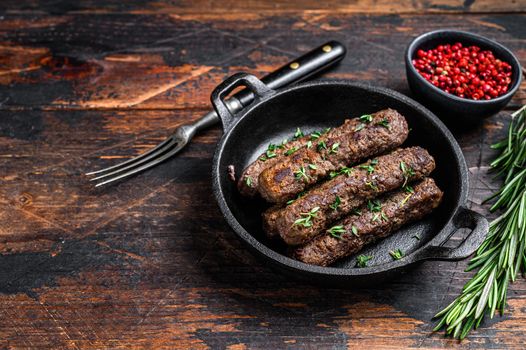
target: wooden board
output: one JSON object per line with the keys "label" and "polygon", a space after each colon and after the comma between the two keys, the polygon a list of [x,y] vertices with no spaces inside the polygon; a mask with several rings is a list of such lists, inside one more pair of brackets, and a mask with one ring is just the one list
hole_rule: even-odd
{"label": "wooden board", "polygon": [[[393,88],[408,94],[401,57],[406,46],[414,34],[442,27],[458,27],[492,37],[512,48],[522,61],[526,58],[524,5],[474,1],[469,7],[480,11],[499,12],[506,6],[516,6],[501,14],[437,15],[408,12],[432,11],[439,2],[415,2],[414,9],[395,8],[407,14],[353,14],[369,3],[356,2],[343,9],[335,5],[333,13],[297,11],[299,5],[246,2],[259,13],[199,14],[198,6],[161,2],[154,4],[110,2],[73,5],[39,6],[36,1],[11,2],[0,23],[0,303],[0,347],[106,348],[133,347],[260,349],[295,348],[355,348],[367,346],[378,349],[458,347],[468,349],[524,348],[526,320],[523,279],[519,279],[510,289],[508,314],[487,321],[462,344],[432,333],[432,315],[454,298],[471,274],[463,272],[466,262],[426,262],[388,285],[366,289],[331,289],[294,282],[267,268],[246,251],[223,220],[211,194],[210,170],[214,146],[222,134],[216,127],[198,136],[182,154],[154,169],[115,186],[94,190],[82,174],[138,154],[161,141],[175,127],[198,118],[208,107],[210,90],[229,74],[241,70],[263,75],[312,47],[335,37],[349,47],[348,57],[326,77],[351,79]],[[486,215],[488,211],[481,201],[499,185],[487,171],[492,154],[489,145],[504,136],[510,111],[525,102],[525,84],[507,109],[470,131],[455,131],[471,172],[470,207]],[[382,2],[374,3],[370,12],[391,12],[385,9],[375,10]]]}

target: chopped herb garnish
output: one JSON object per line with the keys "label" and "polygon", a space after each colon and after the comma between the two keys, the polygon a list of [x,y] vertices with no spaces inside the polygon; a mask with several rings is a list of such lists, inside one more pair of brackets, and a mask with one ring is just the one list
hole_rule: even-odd
{"label": "chopped herb garnish", "polygon": [[317,147],[317,151],[319,152],[323,149],[327,149],[327,146],[325,142],[324,141],[320,141],[319,143],[318,141]]}
{"label": "chopped herb garnish", "polygon": [[308,167],[312,170],[316,170],[317,168],[317,166],[313,164],[308,164]]}
{"label": "chopped herb garnish", "polygon": [[339,225],[338,225],[330,228],[327,232],[328,232],[334,237],[340,239],[342,238],[342,234],[345,234],[346,232],[346,231],[343,226]]}
{"label": "chopped herb garnish", "polygon": [[326,127],[323,131],[323,135],[324,134],[328,133],[331,129],[329,126],[327,129]]}
{"label": "chopped herb garnish", "polygon": [[317,217],[317,212],[319,211],[319,207],[314,207],[313,209],[306,213],[300,213],[301,217],[295,221],[293,225],[300,225],[304,227],[311,227],[312,225],[312,219]]}
{"label": "chopped herb garnish", "polygon": [[404,254],[400,249],[395,249],[397,250],[391,251],[389,253],[394,260],[401,260],[399,259],[403,258]]}
{"label": "chopped herb garnish", "polygon": [[357,209],[353,209],[352,212],[352,214],[358,216],[362,214],[361,210]]}
{"label": "chopped herb garnish", "polygon": [[358,132],[362,130],[363,128],[364,130],[365,124],[361,123],[353,130],[356,132]]}
{"label": "chopped herb garnish", "polygon": [[296,152],[299,149],[296,147],[294,147],[290,149],[285,152],[285,155],[288,156],[289,156]]}
{"label": "chopped herb garnish", "polygon": [[403,190],[408,193],[414,193],[414,190],[412,186],[408,185],[407,185],[403,187]]}
{"label": "chopped herb garnish", "polygon": [[250,176],[245,176],[245,182],[248,187],[252,187],[253,181],[252,177]]}
{"label": "chopped herb garnish", "polygon": [[338,149],[340,144],[339,143],[335,143],[330,147],[329,154],[337,153]]}
{"label": "chopped herb garnish", "polygon": [[404,182],[402,187],[405,187],[409,179],[409,177],[414,176],[415,174],[414,170],[409,166],[407,166],[402,160],[400,163],[400,168],[402,171],[404,179]]}
{"label": "chopped herb garnish", "polygon": [[262,161],[263,161],[263,162],[267,160],[267,157],[264,155],[263,155],[258,159]]}
{"label": "chopped herb garnish", "polygon": [[418,240],[419,240],[422,238],[417,234],[413,235],[412,238],[414,238]]}
{"label": "chopped herb garnish", "polygon": [[331,171],[330,174],[329,173],[331,179],[339,175],[343,175],[344,174],[348,176],[351,174],[352,170],[352,168],[349,168],[344,166],[338,171]]}
{"label": "chopped herb garnish", "polygon": [[288,143],[288,139],[283,139],[282,144],[281,142],[281,146],[283,146],[287,144]]}
{"label": "chopped herb garnish", "polygon": [[363,115],[359,117],[360,121],[364,122],[365,123],[369,123],[371,122],[373,118],[372,115],[368,114],[364,115]]}
{"label": "chopped herb garnish", "polygon": [[295,178],[298,180],[300,180],[304,178],[307,180],[309,179],[309,177],[306,172],[305,168],[302,166],[301,165],[300,169],[294,172]]}
{"label": "chopped herb garnish", "polygon": [[320,136],[321,138],[322,133],[319,131],[317,131],[310,134],[310,136],[311,140],[315,140],[319,138]]}
{"label": "chopped herb garnish", "polygon": [[382,208],[382,205],[380,200],[376,199],[372,200],[368,200],[367,205],[369,211],[374,212],[380,212]]}
{"label": "chopped herb garnish", "polygon": [[333,204],[329,205],[329,207],[335,211],[337,211],[339,206],[340,206],[341,202],[341,198],[338,196],[337,195]]}
{"label": "chopped herb garnish", "polygon": [[305,193],[307,192],[303,191],[299,193],[295,199],[292,199],[286,202],[286,205],[289,205],[293,203],[298,199],[305,195]]}
{"label": "chopped herb garnish", "polygon": [[390,128],[390,126],[389,122],[385,117],[384,119],[376,124],[377,125],[379,125],[384,127],[388,129]]}
{"label": "chopped herb garnish", "polygon": [[371,222],[375,222],[380,220],[380,213],[376,213],[373,215],[373,219],[372,217]]}
{"label": "chopped herb garnish", "polygon": [[358,237],[359,236],[358,233],[358,228],[357,230],[356,226],[352,225],[351,230],[353,234],[354,235]]}
{"label": "chopped herb garnish", "polygon": [[384,212],[385,211],[381,211],[381,214],[382,220],[386,221],[390,221],[389,220],[387,216]]}
{"label": "chopped herb garnish", "polygon": [[273,158],[277,156],[275,152],[276,148],[276,145],[270,144],[268,150],[267,148],[266,155],[267,159],[269,159]]}
{"label": "chopped herb garnish", "polygon": [[304,136],[304,135],[300,128],[298,127],[296,130],[295,134],[294,135],[294,139],[297,139]]}
{"label": "chopped herb garnish", "polygon": [[367,170],[368,174],[369,174],[373,173],[375,169],[374,166],[379,162],[377,161],[379,160],[375,159],[370,162],[368,163],[370,164],[361,165],[358,167]]}
{"label": "chopped herb garnish", "polygon": [[356,266],[362,268],[363,268],[367,267],[368,261],[372,259],[372,256],[364,255],[359,255],[357,258]]}
{"label": "chopped herb garnish", "polygon": [[307,143],[307,148],[309,148],[309,150],[312,146],[312,141],[309,140]]}

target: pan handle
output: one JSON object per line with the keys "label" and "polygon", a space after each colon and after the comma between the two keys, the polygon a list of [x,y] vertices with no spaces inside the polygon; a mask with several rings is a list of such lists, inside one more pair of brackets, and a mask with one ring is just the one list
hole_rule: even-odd
{"label": "pan handle", "polygon": [[[453,227],[450,235],[444,240],[438,243],[432,240],[428,246],[418,253],[414,260],[450,260],[452,261],[465,259],[475,252],[485,239],[489,229],[489,225],[487,219],[482,215],[474,211],[464,207],[460,207],[452,221]],[[468,228],[473,230],[469,234],[457,247],[452,248],[442,246],[453,236],[454,232],[461,228]]]}
{"label": "pan handle", "polygon": [[240,86],[244,86],[254,95],[254,101],[251,103],[256,103],[262,99],[275,93],[275,91],[271,89],[260,80],[251,74],[245,73],[236,73],[229,77],[214,89],[211,95],[211,102],[217,114],[220,118],[225,132],[227,132],[233,124],[234,120],[234,116],[225,102],[225,97],[236,88]]}

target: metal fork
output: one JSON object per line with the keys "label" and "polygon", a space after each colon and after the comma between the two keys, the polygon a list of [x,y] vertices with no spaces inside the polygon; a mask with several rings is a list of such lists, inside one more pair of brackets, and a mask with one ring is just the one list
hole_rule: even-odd
{"label": "metal fork", "polygon": [[[152,149],[136,157],[107,168],[87,173],[84,175],[93,176],[89,181],[97,181],[96,187],[111,183],[133,175],[151,168],[175,155],[186,146],[196,133],[218,123],[219,118],[215,111],[210,111],[195,122],[178,127],[172,135]],[[311,51],[271,73],[261,79],[270,89],[275,89],[304,80],[338,62],[346,55],[346,49],[342,44],[336,41],[331,41]],[[252,93],[245,89],[226,100],[227,107],[233,115],[249,105],[254,99]]]}

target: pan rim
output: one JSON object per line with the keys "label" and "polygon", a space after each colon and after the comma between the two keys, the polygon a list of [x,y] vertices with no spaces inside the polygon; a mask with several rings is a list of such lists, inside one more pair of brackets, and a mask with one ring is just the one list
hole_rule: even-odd
{"label": "pan rim", "polygon": [[[414,257],[436,241],[443,242],[451,235],[451,228],[453,224],[453,219],[461,207],[466,203],[469,185],[468,170],[466,162],[460,147],[452,134],[439,118],[418,102],[392,89],[358,82],[353,82],[346,80],[333,80],[325,79],[298,84],[278,91],[273,94],[254,103],[241,113],[221,138],[217,146],[213,160],[212,179],[214,196],[225,219],[237,236],[251,248],[271,262],[289,270],[295,270],[321,276],[349,277],[368,276],[394,270],[416,262]],[[258,240],[241,225],[231,211],[226,201],[220,182],[220,172],[219,165],[225,147],[233,130],[235,130],[240,122],[244,118],[264,103],[270,102],[273,98],[296,91],[321,86],[339,86],[352,87],[383,95],[389,98],[393,98],[407,105],[429,120],[437,130],[441,132],[446,137],[459,165],[460,183],[460,191],[455,204],[455,208],[442,228],[435,234],[434,238],[418,249],[401,259],[378,265],[358,269],[354,268],[326,267],[307,264],[293,259],[275,251]]]}

